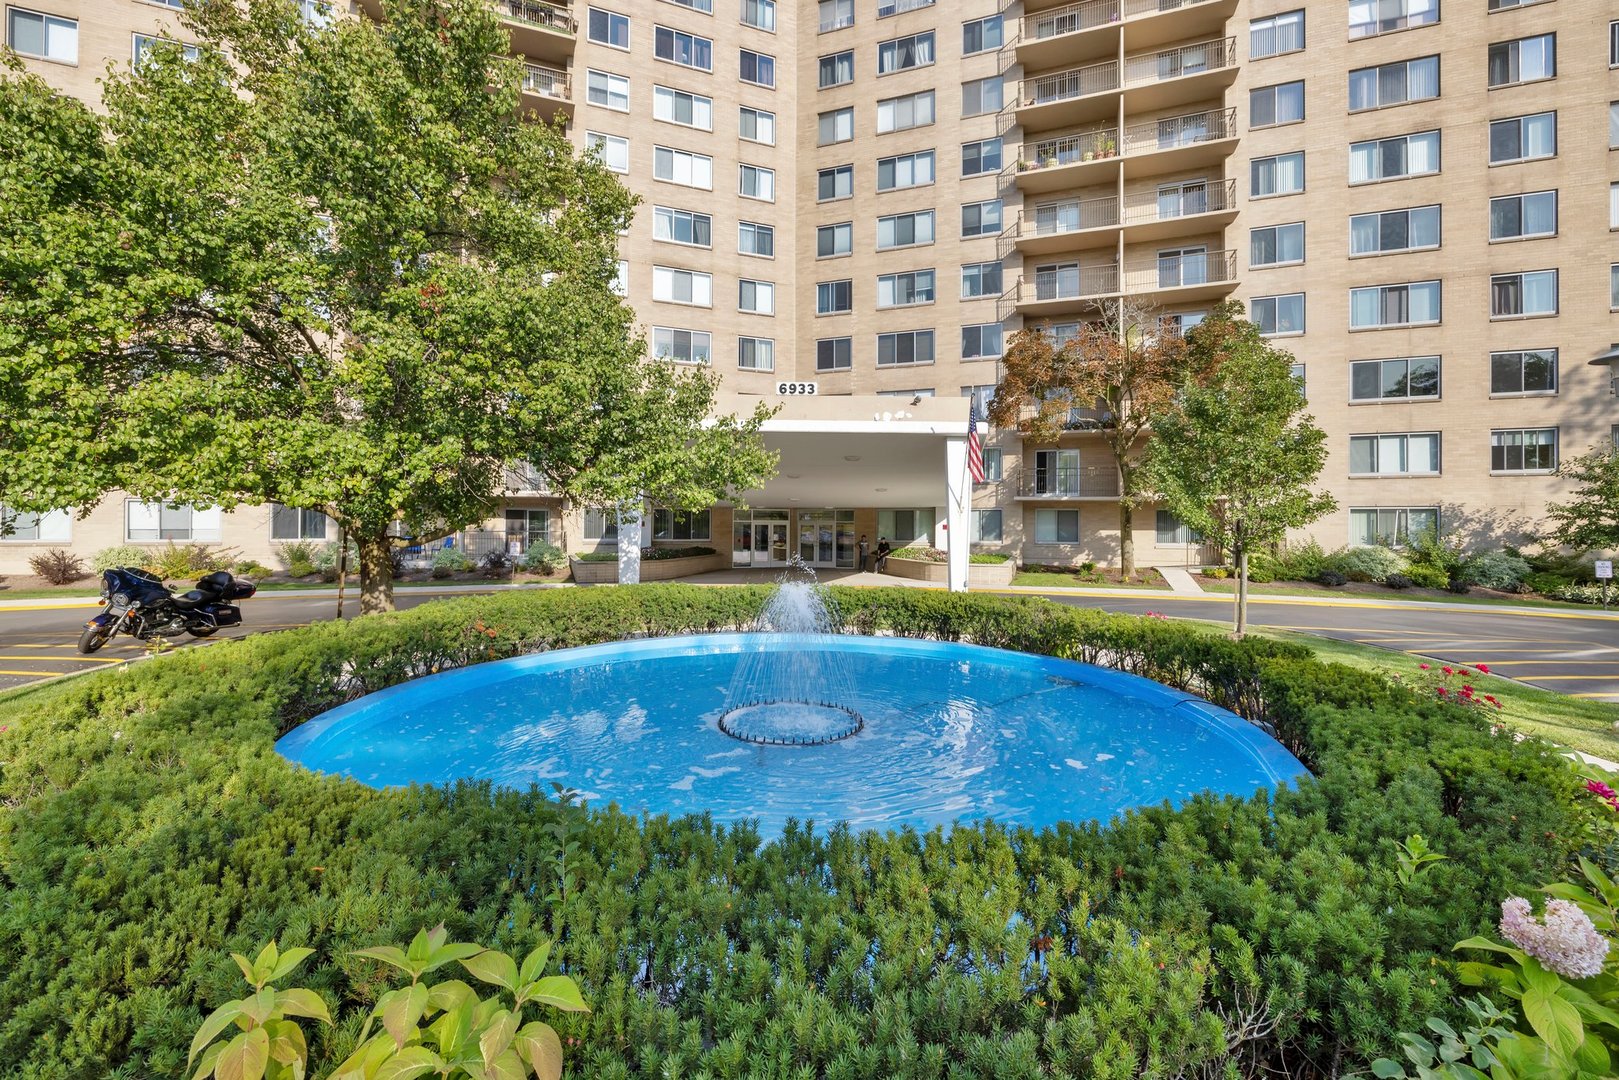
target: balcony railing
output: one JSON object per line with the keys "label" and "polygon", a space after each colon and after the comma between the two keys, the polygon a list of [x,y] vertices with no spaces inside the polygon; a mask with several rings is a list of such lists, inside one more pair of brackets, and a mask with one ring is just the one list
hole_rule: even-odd
{"label": "balcony railing", "polygon": [[1235,38],[1226,38],[1201,42],[1157,52],[1127,57],[1125,61],[1125,86],[1139,86],[1206,72],[1232,68],[1236,62]]}
{"label": "balcony railing", "polygon": [[1119,64],[1116,60],[1078,67],[1023,80],[1020,100],[1024,106],[1037,106],[1076,99],[1094,94],[1118,90],[1120,86]]}
{"label": "balcony railing", "polygon": [[1200,5],[1206,3],[1215,2],[1215,0],[1125,0],[1124,10],[1126,17],[1133,17],[1166,13]]}
{"label": "balcony railing", "polygon": [[1126,225],[1148,224],[1201,214],[1235,210],[1235,178],[1221,181],[1183,183],[1178,189],[1141,192],[1125,196],[1122,223]]}
{"label": "balcony railing", "polygon": [[1121,0],[1082,0],[1084,1],[1035,15],[1023,17],[1020,22],[1020,40],[1040,40],[1078,32],[1121,21]]}
{"label": "balcony railing", "polygon": [[1101,466],[1081,466],[1070,468],[1026,468],[1019,494],[1029,498],[1117,498],[1120,493],[1119,475],[1115,465]]}
{"label": "balcony railing", "polygon": [[1008,228],[1003,231],[1002,236],[1014,240],[1065,235],[1090,229],[1109,227],[1119,225],[1119,200],[1114,195],[1092,198],[1063,200],[1036,206],[1030,210],[1021,211]]}
{"label": "balcony railing", "polygon": [[534,94],[554,100],[563,101],[570,101],[570,79],[566,72],[534,64],[525,64],[522,82],[522,90],[526,93]]}
{"label": "balcony railing", "polygon": [[1118,151],[1118,132],[1116,128],[1108,127],[1043,139],[1024,149],[1024,156],[1010,167],[1020,171],[1028,171],[1114,157]]}
{"label": "balcony railing", "polygon": [[1125,275],[1125,290],[1133,293],[1165,290],[1236,282],[1236,252],[1229,250],[1186,251],[1173,255],[1160,255],[1153,266],[1129,269]]}
{"label": "balcony railing", "polygon": [[937,0],[879,0],[877,8],[877,17],[882,18],[932,6]]}
{"label": "balcony railing", "polygon": [[572,35],[576,33],[577,25],[571,14],[564,10],[545,4],[527,2],[523,0],[491,0],[491,7],[504,19]]}
{"label": "balcony railing", "polygon": [[1041,272],[1037,270],[1016,282],[1002,296],[1002,300],[1017,305],[1026,305],[1062,301],[1081,300],[1111,295],[1118,293],[1119,271],[1113,264],[1084,266],[1065,265],[1059,269]]}
{"label": "balcony railing", "polygon": [[1236,137],[1236,109],[1230,108],[1204,111],[1159,119],[1155,121],[1126,128],[1122,142],[1123,151],[1126,155],[1156,152]]}

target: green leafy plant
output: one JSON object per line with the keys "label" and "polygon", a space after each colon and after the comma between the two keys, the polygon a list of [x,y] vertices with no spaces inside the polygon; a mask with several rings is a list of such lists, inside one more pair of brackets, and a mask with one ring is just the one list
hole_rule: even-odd
{"label": "green leafy plant", "polygon": [[[186,1066],[198,1062],[192,1080],[214,1077],[220,1080],[301,1080],[307,1073],[308,1057],[307,1039],[294,1017],[312,1018],[331,1025],[326,1003],[309,988],[278,989],[272,984],[286,977],[314,952],[302,947],[280,951],[272,939],[251,962],[238,952],[231,955],[254,994],[220,1005],[195,1032]],[[233,1025],[240,1030],[226,1041],[216,1041]]]}
{"label": "green leafy plant", "polygon": [[459,547],[442,547],[434,552],[431,563],[431,574],[434,578],[443,579],[458,573],[469,572],[473,568],[469,559]]}
{"label": "green leafy plant", "polygon": [[945,563],[949,557],[945,551],[928,546],[907,546],[890,551],[889,559],[910,560],[934,563]]}
{"label": "green leafy plant", "polygon": [[190,543],[182,545],[171,542],[151,554],[150,564],[155,574],[166,579],[185,579],[228,567],[233,560],[235,553],[203,543]]}
{"label": "green leafy plant", "polygon": [[1526,575],[1532,571],[1529,565],[1521,556],[1502,551],[1480,553],[1466,560],[1456,577],[1464,583],[1498,591],[1515,591]]}
{"label": "green leafy plant", "polygon": [[1429,1017],[1425,1025],[1439,1041],[1418,1034],[1402,1033],[1397,1036],[1405,1056],[1415,1069],[1411,1073],[1399,1062],[1386,1058],[1375,1059],[1370,1067],[1374,1076],[1388,1080],[1411,1077],[1415,1080],[1489,1080],[1491,1068],[1500,1063],[1489,1046],[1511,1037],[1512,1013],[1502,1012],[1487,996],[1480,995],[1462,1002],[1474,1021],[1459,1032],[1443,1019]]}
{"label": "green leafy plant", "polygon": [[552,576],[565,562],[565,556],[561,549],[548,543],[537,543],[529,546],[523,557],[523,568],[529,572]]}
{"label": "green leafy plant", "polygon": [[1449,583],[1449,577],[1446,571],[1428,564],[1411,563],[1404,572],[1414,587],[1433,589],[1445,589]]}
{"label": "green leafy plant", "polygon": [[270,568],[252,559],[243,559],[236,562],[232,569],[233,573],[251,578],[260,578],[268,575],[272,572]]}
{"label": "green leafy plant", "polygon": [[1396,849],[1397,869],[1396,874],[1402,888],[1409,889],[1413,883],[1435,863],[1446,859],[1446,856],[1435,851],[1430,847],[1421,834],[1412,834],[1403,842],[1391,841]]}
{"label": "green leafy plant", "polygon": [[276,556],[292,577],[305,577],[316,573],[315,560],[320,546],[310,541],[297,541],[280,544],[276,549]]}
{"label": "green leafy plant", "polygon": [[91,570],[98,574],[105,570],[120,567],[151,567],[153,554],[151,549],[135,545],[121,545],[101,549],[94,553],[90,562]]}
{"label": "green leafy plant", "polygon": [[[574,980],[566,975],[544,976],[551,945],[543,944],[531,951],[519,965],[507,954],[468,943],[448,943],[444,926],[418,932],[405,950],[390,945],[357,950],[351,955],[378,960],[410,976],[410,985],[382,994],[360,1032],[357,1049],[335,1071],[329,1080],[402,1080],[425,1075],[476,1080],[520,1080],[531,1073],[540,1080],[559,1080],[563,1065],[563,1046],[555,1029],[539,1019],[524,1023],[524,1009],[543,1005],[573,1014],[589,1012]],[[485,999],[460,979],[427,984],[424,975],[455,962],[478,981],[499,988]]]}
{"label": "green leafy plant", "polygon": [[1328,557],[1327,566],[1341,573],[1349,581],[1364,583],[1373,582],[1382,584],[1390,574],[1402,573],[1406,568],[1407,562],[1400,554],[1385,547],[1370,545],[1347,548]]}

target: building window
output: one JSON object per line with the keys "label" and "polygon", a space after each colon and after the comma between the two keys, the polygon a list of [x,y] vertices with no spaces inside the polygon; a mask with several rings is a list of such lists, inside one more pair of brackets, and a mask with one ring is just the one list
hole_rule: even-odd
{"label": "building window", "polygon": [[968,177],[997,172],[1001,168],[1002,154],[1002,141],[999,137],[962,144],[961,151],[961,177]]}
{"label": "building window", "polygon": [[1297,10],[1250,21],[1250,59],[1255,60],[1303,50],[1305,46],[1305,14],[1303,10]]}
{"label": "building window", "polygon": [[850,370],[852,361],[852,338],[841,337],[817,340],[816,357],[816,371],[823,372]]}
{"label": "building window", "polygon": [[1619,183],[1610,183],[1610,230],[1619,230]]}
{"label": "building window", "polygon": [[[971,525],[971,541],[977,543],[1003,543],[1003,528],[1002,509],[974,509]],[[989,480],[986,469],[986,482]]]}
{"label": "building window", "polygon": [[711,335],[707,332],[665,327],[653,327],[653,356],[658,359],[687,364],[707,365],[711,363]]}
{"label": "building window", "polygon": [[880,510],[878,514],[877,535],[890,538],[896,547],[905,545],[919,539],[927,542],[932,535],[934,524],[934,511],[930,508],[922,509]]}
{"label": "building window", "polygon": [[711,98],[655,85],[654,96],[654,115],[655,119],[708,131],[713,131],[713,102]]}
{"label": "building window", "polygon": [[1489,160],[1491,165],[1553,157],[1557,154],[1556,112],[1546,112],[1526,116],[1492,121],[1490,125]]}
{"label": "building window", "polygon": [[970,299],[997,296],[1002,292],[1002,266],[999,261],[966,264],[961,267],[961,299]]}
{"label": "building window", "polygon": [[935,272],[931,269],[878,276],[877,282],[877,305],[878,309],[932,303],[935,299]]}
{"label": "building window", "polygon": [[1000,48],[1003,44],[1003,20],[1001,15],[998,14],[984,18],[963,23],[963,56]]}
{"label": "building window", "polygon": [[586,146],[598,152],[605,167],[614,172],[621,173],[629,173],[629,139],[596,132],[586,132]]}
{"label": "building window", "polygon": [[1296,194],[1304,191],[1304,153],[1300,151],[1285,154],[1256,158],[1251,161],[1251,198],[1260,198]]}
{"label": "building window", "polygon": [[738,368],[745,370],[769,372],[774,370],[774,340],[769,338],[747,337],[739,337]]}
{"label": "building window", "polygon": [[821,315],[846,313],[852,311],[852,279],[816,283],[816,314]]}
{"label": "building window", "polygon": [[1495,395],[1547,395],[1557,393],[1558,349],[1496,352],[1491,353],[1491,375],[1490,394]]}
{"label": "building window", "polygon": [[934,210],[878,217],[877,222],[877,250],[883,250],[900,247],[928,245],[934,243]]}
{"label": "building window", "polygon": [[852,106],[839,109],[820,113],[818,117],[818,144],[823,146],[853,140],[854,112]]}
{"label": "building window", "polygon": [[1075,509],[1062,510],[1056,509],[1038,509],[1035,513],[1034,539],[1036,543],[1052,544],[1061,543],[1077,543],[1079,539],[1079,511]]}
{"label": "building window", "polygon": [[741,23],[771,33],[776,32],[776,0],[742,0]]}
{"label": "building window", "polygon": [[1440,246],[1441,210],[1439,204],[1421,207],[1356,215],[1350,217],[1350,256],[1385,254],[1433,248]]}
{"label": "building window", "polygon": [[739,290],[738,308],[740,312],[767,315],[774,315],[774,283],[748,279],[739,279]]}
{"label": "building window", "polygon": [[772,56],[743,49],[740,53],[740,78],[744,82],[770,88],[775,87],[775,60]]}
{"label": "building window", "polygon": [[1164,509],[1157,509],[1155,515],[1155,541],[1157,546],[1184,546],[1201,542],[1201,537],[1182,521],[1171,511]]}
{"label": "building window", "polygon": [[770,112],[747,106],[741,106],[739,117],[739,135],[741,139],[770,145],[775,145],[775,114]]}
{"label": "building window", "polygon": [[1003,105],[1003,81],[1000,75],[962,83],[962,116],[966,117],[997,112]]}
{"label": "building window", "polygon": [[1305,293],[1295,293],[1264,297],[1255,297],[1250,302],[1250,319],[1259,328],[1261,335],[1272,336],[1304,333],[1305,327]]}
{"label": "building window", "polygon": [[627,260],[617,260],[614,277],[609,284],[610,291],[620,297],[627,297],[629,290],[629,268]]}
{"label": "building window", "polygon": [[877,367],[885,367],[932,363],[934,358],[934,333],[932,329],[877,334]]}
{"label": "building window", "polygon": [[1490,240],[1512,240],[1554,236],[1557,231],[1557,191],[1544,191],[1497,197],[1490,200]]}
{"label": "building window", "polygon": [[1619,310],[1619,262],[1610,265],[1610,310]]}
{"label": "building window", "polygon": [[1002,355],[1003,348],[1002,325],[998,323],[968,325],[961,327],[961,359],[965,361],[996,359]]}
{"label": "building window", "polygon": [[1609,103],[1609,119],[1608,128],[1610,149],[1619,149],[1619,101]]}
{"label": "building window", "polygon": [[137,33],[133,35],[132,52],[132,67],[140,67],[145,61],[148,54],[160,43],[180,46],[182,58],[186,61],[195,61],[200,55],[199,47],[193,44],[183,44],[172,39]]}
{"label": "building window", "polygon": [[889,133],[933,124],[935,117],[935,100],[933,90],[877,101],[877,134]]}
{"label": "building window", "polygon": [[1349,7],[1349,36],[1351,40],[1437,23],[1439,19],[1439,0],[1351,0]]}
{"label": "building window", "polygon": [[1350,476],[1428,475],[1440,473],[1440,435],[1435,432],[1368,435],[1351,435],[1350,440]]}
{"label": "building window", "polygon": [[854,0],[819,0],[819,33],[826,33],[851,26],[855,23]]}
{"label": "building window", "polygon": [[1440,375],[1441,359],[1437,355],[1351,362],[1351,402],[1377,402],[1438,399],[1440,395]]}
{"label": "building window", "polygon": [[712,275],[683,269],[654,266],[653,300],[707,307],[712,307]]}
{"label": "building window", "polygon": [[1490,45],[1488,52],[1488,86],[1493,88],[1556,77],[1555,51],[1556,39],[1555,32]]}
{"label": "building window", "polygon": [[935,153],[931,149],[908,154],[879,159],[877,163],[877,188],[878,192],[930,185],[935,182]]}
{"label": "building window", "polygon": [[588,541],[595,541],[608,545],[616,544],[618,539],[618,526],[616,515],[610,516],[607,511],[600,509],[588,508],[583,511],[582,537]]}
{"label": "building window", "polygon": [[710,510],[691,511],[654,508],[652,516],[653,540],[705,541],[711,539]]}
{"label": "building window", "polygon": [[1356,184],[1438,173],[1440,169],[1440,134],[1437,130],[1353,143],[1350,148],[1350,184]]}
{"label": "building window", "polygon": [[742,254],[771,258],[774,256],[774,230],[770,225],[741,221],[738,225],[738,251]]}
{"label": "building window", "polygon": [[219,508],[197,509],[190,506],[128,500],[126,504],[126,540],[131,542],[172,541],[219,541],[221,537],[221,512]]}
{"label": "building window", "polygon": [[1491,432],[1491,471],[1499,473],[1524,472],[1549,472],[1557,468],[1558,428],[1496,430]]}
{"label": "building window", "polygon": [[1558,311],[1558,272],[1554,270],[1537,271],[1495,275],[1491,276],[1491,318],[1522,318],[1555,316]]}
{"label": "building window", "polygon": [[1351,330],[1376,329],[1435,324],[1441,320],[1441,283],[1436,280],[1350,289],[1350,326]]}
{"label": "building window", "polygon": [[818,171],[818,201],[828,201],[852,197],[853,179],[853,165],[844,165]]}
{"label": "building window", "polygon": [[961,208],[961,234],[963,238],[997,234],[1001,231],[1002,211],[1001,201],[996,199],[975,203],[963,204]]}
{"label": "building window", "polygon": [[328,538],[329,519],[323,512],[313,509],[290,507],[273,501],[270,505],[270,540],[276,541],[324,540]]}
{"label": "building window", "polygon": [[1428,56],[1415,59],[1351,70],[1349,74],[1349,108],[1351,112],[1381,108],[1439,98],[1439,56]]}
{"label": "building window", "polygon": [[630,80],[626,77],[606,72],[587,70],[587,102],[592,105],[627,113],[629,109]]}
{"label": "building window", "polygon": [[78,63],[78,24],[76,20],[15,8],[7,8],[7,45],[19,54],[70,64]]}
{"label": "building window", "polygon": [[854,51],[848,50],[819,58],[818,69],[819,88],[823,89],[854,82]]}
{"label": "building window", "polygon": [[590,41],[627,51],[630,47],[630,20],[628,16],[590,6],[588,10],[588,25],[587,36]]}
{"label": "building window", "polygon": [[900,71],[934,64],[934,34],[930,31],[879,43],[878,49],[878,76]]}
{"label": "building window", "polygon": [[704,71],[713,71],[713,47],[712,40],[662,26],[655,26],[655,56],[659,59],[680,65]]}
{"label": "building window", "polygon": [[660,241],[698,246],[706,248],[711,247],[711,217],[705,214],[664,207],[654,207],[654,238]]}
{"label": "building window", "polygon": [[1003,460],[1003,450],[998,447],[984,447],[983,452],[985,483],[1002,481],[1004,475]]}
{"label": "building window", "polygon": [[768,202],[774,202],[774,185],[775,173],[773,169],[743,163],[739,165],[739,195]]}
{"label": "building window", "polygon": [[1257,88],[1250,90],[1250,109],[1249,128],[1267,127],[1302,121],[1305,114],[1303,80]]}
{"label": "building window", "polygon": [[852,223],[845,222],[817,227],[817,258],[823,258],[848,255],[852,252]]}
{"label": "building window", "polygon": [[1304,224],[1300,222],[1250,229],[1250,268],[1256,268],[1304,262]]}
{"label": "building window", "polygon": [[657,145],[654,154],[654,177],[658,180],[705,190],[712,190],[712,157]]}
{"label": "building window", "polygon": [[[1207,316],[1207,312],[1182,312],[1169,314],[1163,317],[1168,323],[1171,331],[1176,335],[1184,338],[1186,334],[1200,324]],[[1077,326],[1072,336],[1077,336]]]}
{"label": "building window", "polygon": [[989,408],[997,388],[997,384],[992,383],[961,387],[961,397],[970,399],[981,421],[987,418]]}
{"label": "building window", "polygon": [[51,511],[41,514],[15,512],[0,504],[0,541],[29,543],[42,542],[71,542],[71,513],[66,510]]}
{"label": "building window", "polygon": [[1425,534],[1437,534],[1439,516],[1437,507],[1408,507],[1392,508],[1379,507],[1375,508],[1351,508],[1349,546],[1371,546],[1402,547]]}

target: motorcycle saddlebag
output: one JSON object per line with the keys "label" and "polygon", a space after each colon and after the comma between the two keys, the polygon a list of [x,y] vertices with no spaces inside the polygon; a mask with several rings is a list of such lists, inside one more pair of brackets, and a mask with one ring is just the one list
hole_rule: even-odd
{"label": "motorcycle saddlebag", "polygon": [[209,612],[218,627],[231,627],[241,625],[242,621],[240,611],[237,607],[227,604],[220,604],[213,607]]}
{"label": "motorcycle saddlebag", "polygon": [[256,592],[256,585],[250,580],[243,578],[234,578],[222,597],[227,600],[243,600],[253,597]]}

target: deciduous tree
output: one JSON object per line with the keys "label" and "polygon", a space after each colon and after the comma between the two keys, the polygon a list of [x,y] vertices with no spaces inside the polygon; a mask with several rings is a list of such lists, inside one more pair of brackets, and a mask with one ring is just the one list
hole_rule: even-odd
{"label": "deciduous tree", "polygon": [[1611,444],[1595,446],[1585,454],[1563,462],[1557,471],[1558,476],[1573,483],[1575,489],[1569,502],[1548,504],[1546,514],[1551,527],[1547,539],[1578,551],[1596,550],[1608,552],[1619,550],[1619,447]]}
{"label": "deciduous tree", "polygon": [[363,611],[391,606],[389,551],[407,536],[427,540],[487,518],[499,504],[507,463],[530,461],[561,496],[602,506],[643,497],[690,508],[762,482],[773,464],[756,433],[764,415],[713,418],[714,379],[651,360],[615,288],[618,231],[629,222],[634,200],[595,157],[576,155],[559,128],[522,115],[519,65],[496,18],[482,0],[386,0],[384,23],[342,18],[326,29],[305,24],[292,0],[199,0],[180,15],[199,54],[159,45],[136,69],[109,73],[101,115],[16,71],[0,79],[0,501],[17,510],[88,507],[116,487],[146,498],[229,506],[270,500],[326,511],[359,545]]}

